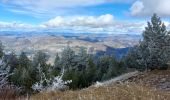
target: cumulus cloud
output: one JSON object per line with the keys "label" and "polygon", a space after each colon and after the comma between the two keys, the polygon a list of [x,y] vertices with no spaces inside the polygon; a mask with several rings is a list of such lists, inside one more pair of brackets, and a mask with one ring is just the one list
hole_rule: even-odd
{"label": "cumulus cloud", "polygon": [[16,30],[33,31],[31,30],[38,31],[45,30],[57,32],[64,32],[83,33],[97,33],[116,34],[130,34],[128,33],[140,34],[144,28],[145,24],[145,22],[136,22],[120,21],[116,20],[113,15],[107,14],[106,15],[96,16],[69,16],[65,17],[59,16],[46,22],[42,23],[38,25],[33,25],[21,23],[14,22],[10,23],[4,22],[0,22],[0,30]]}
{"label": "cumulus cloud", "polygon": [[63,17],[59,16],[55,18],[48,21],[49,22],[44,23],[45,26],[50,27],[66,26],[81,26],[96,27],[105,27],[113,24],[114,22],[114,16],[109,14],[105,14],[107,15],[95,16],[79,16]]}
{"label": "cumulus cloud", "polygon": [[141,33],[144,28],[145,24],[146,23],[140,22],[125,22],[117,21],[114,17],[113,15],[107,14],[106,15],[96,16],[77,16],[63,17],[59,16],[53,19],[49,20],[49,21],[42,24],[44,28],[59,29],[65,29],[65,30],[69,29],[73,31],[74,32],[82,32],[87,33],[85,32],[96,33],[100,33],[100,32],[112,34],[117,33]]}
{"label": "cumulus cloud", "polygon": [[153,14],[154,13],[156,13],[160,15],[161,16],[170,16],[170,8],[169,3],[170,5],[170,0],[139,0],[135,2],[134,2],[131,7],[130,10],[130,14],[133,16],[149,16]]}

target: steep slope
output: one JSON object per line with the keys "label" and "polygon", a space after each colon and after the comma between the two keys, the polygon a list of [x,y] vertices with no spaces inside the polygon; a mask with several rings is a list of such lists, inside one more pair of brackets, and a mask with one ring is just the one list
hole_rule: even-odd
{"label": "steep slope", "polygon": [[170,78],[169,76],[170,74],[170,70],[165,70],[163,71],[157,70],[149,72],[136,72],[128,73],[105,82],[100,83],[97,87],[94,85],[88,88],[80,90],[72,91],[73,90],[63,92],[59,91],[47,93],[41,93],[31,97],[30,99],[33,100],[47,100],[45,99],[54,100],[169,100],[170,96],[169,88],[170,86],[169,82]]}
{"label": "steep slope", "polygon": [[148,72],[144,72],[136,76],[132,77],[129,79],[127,80],[129,81],[142,84],[146,84],[144,85],[150,87],[155,88],[161,91],[165,91],[169,93],[170,93],[170,69],[166,70],[156,70]]}

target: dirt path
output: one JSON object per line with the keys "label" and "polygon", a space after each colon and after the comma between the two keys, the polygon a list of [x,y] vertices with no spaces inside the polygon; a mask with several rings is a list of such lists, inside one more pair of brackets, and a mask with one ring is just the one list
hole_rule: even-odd
{"label": "dirt path", "polygon": [[96,82],[95,86],[94,84],[95,87],[102,86],[106,86],[117,82],[124,81],[132,77],[134,77],[140,74],[140,72],[138,71],[133,71],[135,72],[130,72],[119,76],[110,80],[102,82]]}

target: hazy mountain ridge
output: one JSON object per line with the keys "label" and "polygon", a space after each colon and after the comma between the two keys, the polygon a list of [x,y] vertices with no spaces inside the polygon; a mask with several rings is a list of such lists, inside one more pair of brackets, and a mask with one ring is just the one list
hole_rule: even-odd
{"label": "hazy mountain ridge", "polygon": [[7,35],[3,34],[0,35],[0,39],[3,43],[5,47],[5,53],[14,52],[19,55],[21,51],[23,51],[27,53],[29,57],[32,57],[35,53],[36,51],[41,50],[47,53],[50,57],[50,62],[52,62],[53,61],[56,54],[57,53],[59,53],[68,45],[74,49],[76,51],[81,47],[86,47],[88,52],[88,53],[93,54],[97,53],[100,54],[106,54],[108,55],[112,53],[115,53],[118,58],[125,54],[128,50],[128,47],[131,47],[137,44],[141,37],[139,36],[141,35],[126,35],[128,34],[121,35],[123,34],[117,35],[94,35],[90,36],[81,34],[82,35],[68,34],[70,35],[66,34],[60,35],[62,34],[46,33],[38,33],[32,34],[34,33],[29,34],[29,32],[27,33],[22,33],[24,34],[18,33],[19,34],[14,33],[8,34]]}

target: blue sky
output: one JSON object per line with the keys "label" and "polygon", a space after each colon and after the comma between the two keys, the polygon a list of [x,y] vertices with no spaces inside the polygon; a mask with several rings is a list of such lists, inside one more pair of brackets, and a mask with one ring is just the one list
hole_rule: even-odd
{"label": "blue sky", "polygon": [[[127,19],[132,18],[125,15],[129,8],[130,8],[131,4],[129,3],[113,3],[107,2],[109,3],[105,3],[97,5],[93,5],[80,7],[70,8],[68,8],[72,10],[70,11],[69,9],[68,12],[62,11],[64,12],[58,13],[56,8],[54,13],[47,16],[45,15],[49,13],[47,12],[44,16],[43,14],[38,16],[39,15],[34,15],[29,13],[29,12],[24,13],[20,12],[11,11],[10,9],[16,10],[14,8],[18,6],[14,5],[12,6],[14,7],[8,7],[8,3],[2,4],[0,6],[0,10],[1,14],[0,19],[1,21],[14,22],[21,22],[33,24],[38,24],[45,21],[49,20],[57,16],[66,16],[75,15],[79,15],[84,16],[82,15],[98,16],[106,14],[111,14],[115,16],[117,18],[121,20],[123,19]],[[18,7],[20,10],[18,11],[22,11],[22,7],[21,9]]]}
{"label": "blue sky", "polygon": [[169,3],[170,5],[170,0],[0,0],[0,30],[20,29],[29,30],[53,29],[62,30],[70,30],[74,32],[89,32],[93,33],[104,32],[109,34],[120,33],[141,33],[145,26],[147,21],[153,13],[156,13],[164,19],[168,28],[169,26],[169,22],[170,10]]}

